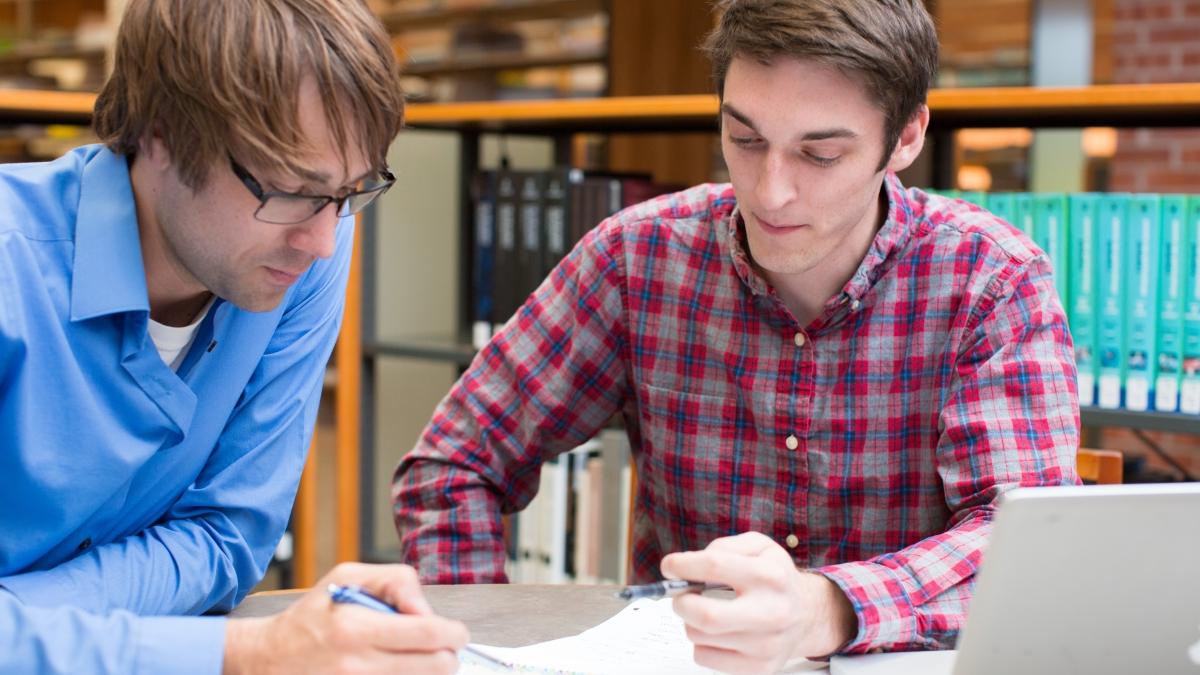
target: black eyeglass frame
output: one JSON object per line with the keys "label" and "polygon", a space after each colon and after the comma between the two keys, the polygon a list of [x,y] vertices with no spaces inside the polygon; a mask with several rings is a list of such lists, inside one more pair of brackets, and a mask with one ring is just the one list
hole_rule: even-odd
{"label": "black eyeglass frame", "polygon": [[[378,175],[384,180],[382,184],[367,190],[352,192],[341,197],[326,195],[310,195],[278,191],[266,191],[259,182],[230,155],[231,168],[234,174],[260,203],[254,214],[255,218],[263,222],[274,224],[287,225],[301,223],[315,215],[331,203],[335,203],[338,216],[342,217],[358,213],[391,187],[397,180],[386,166],[378,170]],[[264,219],[259,215],[272,197],[278,197],[312,202],[315,206],[309,215],[297,220],[285,222]],[[370,196],[351,210],[347,206],[354,197]]]}

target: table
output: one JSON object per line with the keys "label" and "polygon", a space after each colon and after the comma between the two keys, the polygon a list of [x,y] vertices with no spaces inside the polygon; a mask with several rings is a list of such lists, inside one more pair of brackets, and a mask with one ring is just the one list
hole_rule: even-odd
{"label": "table", "polygon": [[[620,585],[572,585],[480,584],[476,585],[434,585],[422,586],[428,601],[438,614],[462,621],[470,629],[472,642],[507,647],[517,647],[576,634],[601,622],[619,612],[627,604],[614,596]],[[230,613],[231,617],[265,616],[280,612],[298,598],[304,591],[276,591],[251,595]]]}
{"label": "table", "polygon": [[[518,647],[577,634],[602,622],[619,612],[627,603],[616,597],[617,585],[478,584],[474,585],[426,585],[423,590],[431,606],[440,615],[462,621],[471,631],[471,642],[502,647]],[[290,590],[258,593],[248,597],[228,615],[232,618],[266,616],[280,612],[297,599],[304,591]],[[829,673],[821,662],[802,669],[807,673]],[[731,591],[710,591],[715,596],[731,595]]]}

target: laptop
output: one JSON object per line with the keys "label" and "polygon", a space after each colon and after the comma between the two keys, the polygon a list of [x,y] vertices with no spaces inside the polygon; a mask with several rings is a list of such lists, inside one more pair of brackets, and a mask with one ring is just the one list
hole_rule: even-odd
{"label": "laptop", "polygon": [[833,675],[901,674],[1006,675],[1115,674],[1200,675],[1200,483],[1017,488],[1003,495],[956,652],[903,653],[834,658],[830,665]]}

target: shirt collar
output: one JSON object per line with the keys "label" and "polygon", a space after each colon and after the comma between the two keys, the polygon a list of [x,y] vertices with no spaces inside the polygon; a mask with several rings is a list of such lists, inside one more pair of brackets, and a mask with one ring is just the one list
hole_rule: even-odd
{"label": "shirt collar", "polygon": [[74,268],[71,289],[71,320],[79,321],[113,313],[132,311],[148,311],[148,299],[135,203],[126,159],[103,147],[83,167],[75,235]]}
{"label": "shirt collar", "polygon": [[[885,176],[883,185],[887,201],[887,217],[874,238],[862,262],[839,294],[829,300],[825,309],[831,310],[850,302],[860,300],[890,264],[890,256],[904,247],[912,236],[913,210],[905,189],[896,175],[890,171]],[[740,225],[740,209],[735,207],[719,228],[720,235],[727,241],[734,269],[743,282],[755,295],[775,296],[775,291],[751,264],[743,231]]]}

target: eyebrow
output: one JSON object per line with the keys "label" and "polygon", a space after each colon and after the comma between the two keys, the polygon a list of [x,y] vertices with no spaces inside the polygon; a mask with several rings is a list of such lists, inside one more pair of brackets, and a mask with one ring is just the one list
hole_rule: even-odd
{"label": "eyebrow", "polygon": [[[801,136],[800,141],[816,141],[832,139],[856,139],[860,136],[856,132],[844,127],[834,127],[830,128],[809,131]],[[758,132],[756,125],[748,116],[727,103],[722,103],[721,110],[724,114],[727,114],[756,132]]]}
{"label": "eyebrow", "polygon": [[[321,189],[325,186],[330,184],[332,179],[331,175],[325,172],[317,170],[302,170],[300,176],[305,182],[304,188],[317,187]],[[377,169],[371,168],[358,177],[349,181],[338,188],[343,188],[355,185],[376,173],[379,173]]]}

